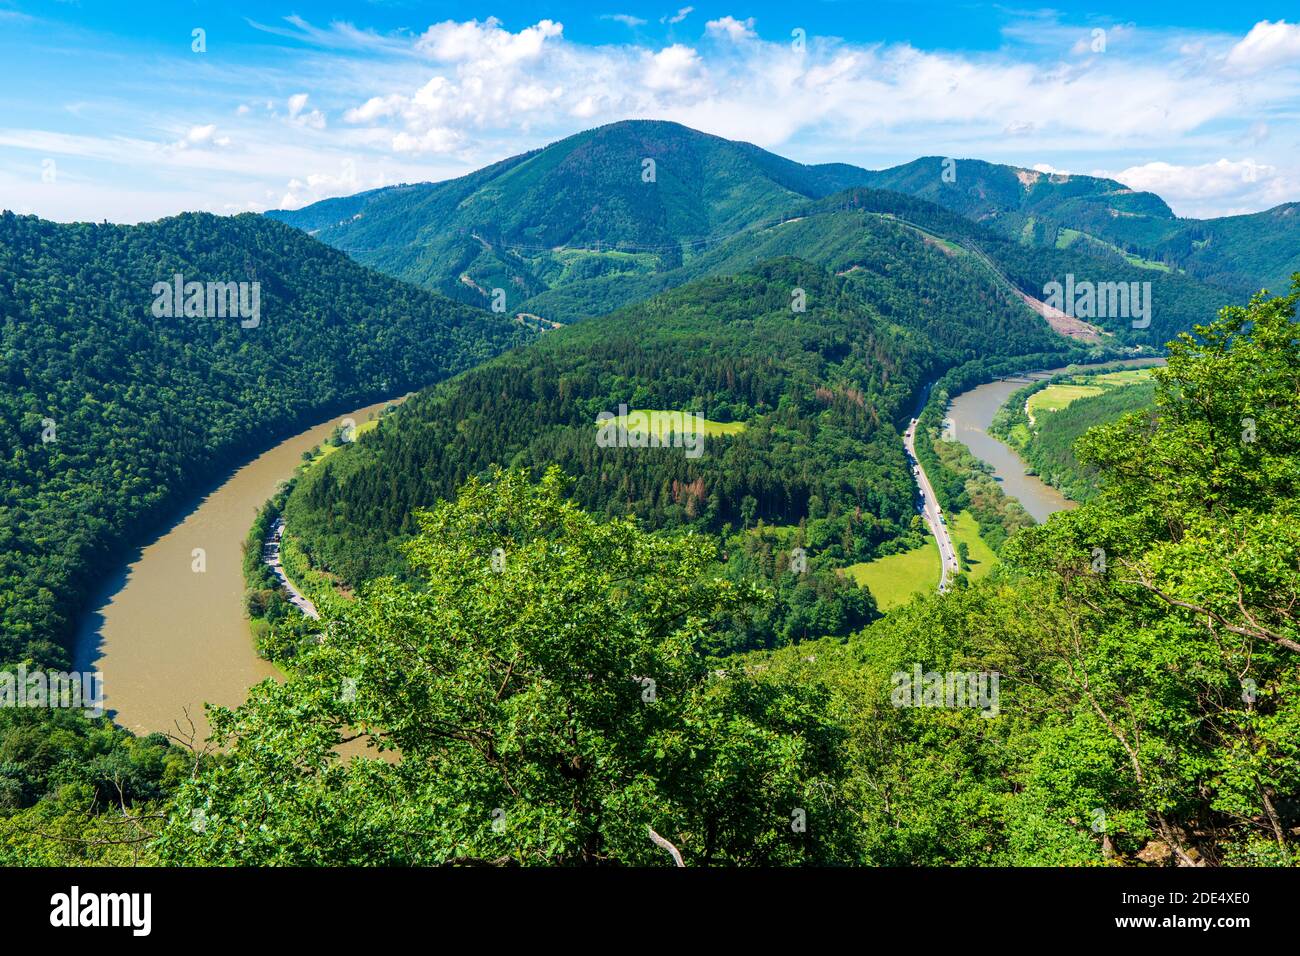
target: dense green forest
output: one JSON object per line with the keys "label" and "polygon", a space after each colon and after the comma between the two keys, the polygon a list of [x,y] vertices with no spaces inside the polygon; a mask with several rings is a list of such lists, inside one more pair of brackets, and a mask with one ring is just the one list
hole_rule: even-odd
{"label": "dense green forest", "polygon": [[1095,468],[1080,462],[1074,452],[1074,445],[1084,433],[1098,425],[1114,421],[1127,414],[1152,409],[1154,400],[1154,383],[1148,380],[1107,387],[1095,394],[1079,397],[1058,410],[1039,410],[1032,424],[1024,407],[1030,396],[1048,387],[1052,380],[1083,384],[1100,381],[1097,372],[1085,375],[1065,375],[1015,392],[995,417],[989,431],[1012,445],[1031,468],[1032,472],[1073,500],[1084,501],[1096,495],[1098,474]]}
{"label": "dense green forest", "polygon": [[[972,353],[979,338],[1015,353],[1058,342],[1062,357],[1078,350],[1050,333],[1029,311],[998,298],[978,270],[952,265],[945,254],[915,238],[894,257],[881,242],[877,268],[839,276],[795,258],[776,260],[734,277],[707,279],[546,337],[418,396],[345,455],[333,457],[303,479],[285,507],[292,534],[314,562],[352,584],[402,568],[397,545],[416,530],[414,511],[451,496],[464,480],[494,464],[542,469],[555,463],[575,479],[574,493],[581,506],[610,515],[633,514],[653,527],[686,525],[720,535],[767,525],[802,525],[812,552],[848,564],[921,543],[914,524],[913,489],[898,433],[927,377],[941,370],[946,359]],[[707,438],[704,455],[694,460],[675,449],[603,449],[595,442],[596,417],[620,407],[698,411],[712,421],[745,423],[740,433]],[[928,337],[936,326],[944,331],[940,343]],[[797,290],[807,311],[793,311]]]}
{"label": "dense green forest", "polygon": [[[422,516],[406,547],[412,579],[373,581],[356,601],[336,607],[286,683],[262,683],[241,708],[215,714],[228,756],[184,782],[155,851],[164,862],[235,864],[455,863],[672,864],[653,836],[674,845],[689,865],[848,863],[891,865],[1293,865],[1299,824],[1300,626],[1294,611],[1300,586],[1300,354],[1295,309],[1298,293],[1237,308],[1171,343],[1168,367],[1155,372],[1155,415],[1133,414],[1087,433],[1078,455],[1105,477],[1097,498],[1010,539],[999,574],[943,595],[924,596],[850,637],[712,660],[699,651],[739,608],[771,600],[767,589],[717,575],[716,542],[675,527],[651,531],[629,516],[593,515],[579,508],[557,467],[537,481],[525,471],[490,473]],[[980,678],[985,695],[968,701],[899,693],[900,679],[917,672]],[[355,733],[402,755],[394,761],[338,759],[332,748]]]}
{"label": "dense green forest", "polygon": [[[927,595],[846,637],[717,658],[735,618],[772,606],[778,591],[761,579],[724,574],[718,539],[681,525],[585,511],[560,470],[488,472],[423,514],[405,546],[408,574],[368,582],[356,600],[333,605],[299,649],[287,681],[261,683],[242,707],[211,714],[225,752],[206,758],[158,737],[139,738],[75,713],[0,712],[0,858],[13,863],[671,865],[667,842],[691,865],[1294,865],[1299,821],[1300,625],[1293,613],[1300,585],[1300,332],[1295,317],[1296,295],[1236,308],[1171,344],[1168,368],[1155,372],[1155,414],[1137,413],[1086,433],[1078,457],[1103,477],[1097,498],[1008,540],[998,573],[943,595]],[[899,697],[899,678],[916,672],[980,677],[988,694],[965,702]],[[338,756],[339,741],[357,738],[389,751],[387,760]],[[396,415],[333,460],[345,461],[402,419]],[[793,529],[773,529],[759,537],[780,552]]]}
{"label": "dense green forest", "polygon": [[[142,530],[164,519],[186,494],[210,483],[221,470],[293,429],[339,410],[418,387],[476,364],[525,336],[518,326],[364,269],[334,250],[282,224],[251,215],[229,218],[190,213],[146,225],[62,224],[5,213],[0,216],[0,587],[0,664],[28,660],[51,666],[65,665],[72,621],[99,575]],[[157,317],[154,284],[179,273],[188,281],[260,282],[260,317],[254,328],[237,318]]]}
{"label": "dense green forest", "polygon": [[[402,569],[399,544],[416,531],[415,510],[453,496],[461,482],[495,464],[544,468],[555,463],[574,478],[573,495],[583,507],[608,515],[635,515],[651,527],[686,526],[724,536],[765,525],[800,526],[799,545],[814,553],[813,568],[866,559],[905,542],[918,545],[910,483],[896,426],[930,365],[914,332],[885,321],[840,278],[799,260],[778,260],[743,276],[705,281],[604,318],[552,334],[414,398],[346,453],[330,457],[303,477],[284,508],[294,541],[319,566],[351,585]],[[706,436],[698,458],[678,448],[600,447],[596,417],[620,407],[696,411],[711,421],[744,423],[738,434]],[[807,311],[792,312],[792,290],[802,290]],[[826,588],[848,589],[828,574]]]}

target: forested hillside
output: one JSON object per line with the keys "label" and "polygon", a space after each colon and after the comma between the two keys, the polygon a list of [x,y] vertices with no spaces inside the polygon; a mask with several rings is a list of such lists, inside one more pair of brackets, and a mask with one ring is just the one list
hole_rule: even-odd
{"label": "forested hillside", "polygon": [[1291,202],[1258,213],[1201,220],[1177,217],[1162,199],[1152,193],[1136,191],[1113,180],[1083,175],[1048,173],[973,160],[925,157],[907,164],[871,173],[866,185],[921,197],[967,217],[1006,237],[1041,249],[1072,248],[1115,261],[1128,261],[1152,273],[1172,269],[1240,298],[1266,287],[1276,292],[1289,288],[1291,275],[1300,269],[1300,206]]}
{"label": "forested hillside", "polygon": [[1114,180],[1082,175],[1051,174],[973,159],[930,156],[871,174],[868,184],[875,188],[902,192],[932,201],[1012,238],[1034,238],[1038,244],[1054,245],[1054,227],[1064,224],[1105,235],[1111,221],[1123,220],[1131,231],[1138,229],[1136,223],[1157,222],[1153,235],[1166,228],[1175,215],[1161,198],[1150,192],[1137,192]]}
{"label": "forested hillside", "polygon": [[[0,609],[0,663],[30,659],[49,666],[67,662],[64,640],[86,595],[115,553],[175,507],[183,494],[207,483],[240,455],[324,414],[419,387],[480,362],[523,337],[518,326],[360,267],[340,253],[282,224],[253,215],[225,218],[193,213],[137,227],[64,223],[0,214]],[[258,316],[203,317],[212,300],[197,302],[188,316],[155,309],[155,282],[170,286],[178,272],[186,281],[259,283]]]}
{"label": "forested hillside", "polygon": [[[837,269],[851,249],[895,236],[876,223],[840,216],[842,210],[863,208],[924,224],[944,239],[965,239],[995,262],[1016,289],[1041,299],[1045,285],[1071,275],[1092,282],[1149,282],[1153,285],[1151,326],[1135,329],[1127,316],[1097,321],[1121,341],[1158,345],[1196,319],[1270,281],[1279,288],[1300,263],[1295,222],[1280,207],[1251,226],[1231,220],[1177,220],[1160,198],[1096,177],[1050,175],[972,160],[958,160],[956,179],[949,182],[939,156],[874,173],[844,164],[803,166],[748,144],[719,139],[673,123],[630,121],[594,129],[451,181],[392,187],[267,214],[310,232],[365,264],[479,306],[564,324],[594,316],[704,276],[737,272],[775,255],[796,255]],[[1243,241],[1251,228],[1263,238],[1258,242]]]}
{"label": "forested hillside", "polygon": [[[811,537],[846,563],[874,558],[887,543],[911,532],[913,490],[897,430],[927,378],[979,351],[1007,355],[1055,349],[1063,359],[1079,349],[1048,330],[1030,311],[1003,298],[987,275],[895,225],[898,242],[852,244],[841,255],[871,263],[832,272],[800,259],[777,259],[732,277],[708,279],[555,333],[415,398],[350,451],[313,470],[294,492],[286,512],[294,534],[316,561],[351,584],[397,568],[395,544],[414,531],[413,511],[452,495],[461,482],[495,464],[542,468],[554,462],[575,479],[575,495],[583,507],[609,514],[633,514],[653,525],[686,524],[717,533],[762,521],[777,524],[812,522]],[[613,450],[596,447],[595,417],[622,404],[632,409],[692,410],[716,422],[745,424],[738,434],[710,438],[703,456],[692,461],[677,450]]]}
{"label": "forested hillside", "polygon": [[576,280],[612,275],[626,278],[674,270],[706,244],[760,222],[777,219],[803,201],[864,182],[866,172],[846,165],[804,166],[746,144],[703,134],[669,122],[637,121],[618,123],[577,134],[543,149],[514,157],[452,181],[395,187],[322,202],[298,211],[278,210],[267,214],[304,229],[369,266],[478,305],[490,306],[494,288],[504,290],[508,312],[530,311],[527,301],[544,290]]}
{"label": "forested hillside", "polygon": [[[608,515],[632,514],[655,526],[688,524],[715,532],[765,523],[790,524],[815,519],[828,525],[822,536],[854,554],[867,554],[910,527],[912,493],[894,425],[930,367],[922,339],[878,314],[850,292],[845,281],[799,260],[780,260],[738,277],[705,281],[604,318],[553,334],[414,398],[348,452],[333,457],[304,477],[286,510],[294,535],[323,566],[354,583],[395,569],[397,543],[414,532],[414,510],[452,496],[463,480],[496,464],[542,468],[555,463],[575,479],[574,496],[585,507]],[[604,448],[597,446],[597,415],[617,411],[621,403],[630,409],[693,410],[718,423],[744,423],[738,433],[707,435],[701,456],[689,457],[679,448]],[[790,309],[795,288],[806,295],[806,313]]]}
{"label": "forested hillside", "polygon": [[[646,531],[627,518],[594,516],[579,509],[556,468],[535,484],[525,471],[489,474],[421,517],[407,548],[411,579],[376,583],[321,624],[328,637],[306,649],[287,682],[261,684],[243,707],[215,715],[227,757],[184,783],[155,852],[166,862],[218,864],[670,864],[666,842],[691,866],[849,863],[891,865],[1287,865],[1295,863],[1300,762],[1294,743],[1300,720],[1300,570],[1300,360],[1294,296],[1236,308],[1171,344],[1168,369],[1156,371],[1155,415],[1135,414],[1086,434],[1079,455],[1107,477],[1097,498],[1010,539],[1001,575],[916,601],[851,637],[717,661],[700,652],[733,613],[771,598],[762,588],[718,577],[716,546],[702,536]],[[393,762],[339,759],[333,748],[356,730],[395,753]],[[980,683],[979,695],[952,697],[953,679]],[[899,694],[913,673],[939,685]]]}

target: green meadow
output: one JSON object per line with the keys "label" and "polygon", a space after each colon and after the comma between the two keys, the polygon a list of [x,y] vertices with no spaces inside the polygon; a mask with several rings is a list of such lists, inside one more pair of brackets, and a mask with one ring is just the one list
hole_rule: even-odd
{"label": "green meadow", "polygon": [[[618,416],[603,422],[596,423],[599,428],[609,422],[625,429],[629,420],[635,417],[645,415],[660,416],[661,426],[659,430],[660,438],[668,434],[669,424],[682,414],[691,414],[677,411],[642,409],[637,409],[624,416]],[[745,431],[745,422],[719,422],[698,416],[695,420],[706,436],[734,435]],[[644,429],[636,428],[631,430],[640,432]]]}
{"label": "green meadow", "polygon": [[[932,593],[938,586],[940,571],[940,558],[937,545],[931,537],[923,547],[846,567],[841,572],[871,591],[880,610],[886,612],[907,604],[916,593]],[[955,544],[966,543],[969,555],[969,579],[977,580],[989,574],[997,562],[996,556],[980,535],[977,522],[969,511],[963,511],[950,521],[949,530]]]}

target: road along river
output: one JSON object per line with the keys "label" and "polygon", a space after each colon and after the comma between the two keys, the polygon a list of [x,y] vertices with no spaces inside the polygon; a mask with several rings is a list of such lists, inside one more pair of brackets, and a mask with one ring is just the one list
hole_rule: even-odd
{"label": "road along river", "polygon": [[347,418],[359,425],[390,403],[381,402],[329,419],[282,442],[238,469],[213,490],[188,502],[167,531],[139,550],[127,566],[114,575],[94,600],[77,633],[74,649],[76,669],[102,672],[106,704],[119,724],[137,733],[189,731],[187,710],[202,740],[209,732],[202,710],[205,702],[228,706],[242,703],[250,686],[279,672],[256,654],[243,605],[242,545],[258,509],[274,494],[278,483],[291,477],[304,452],[321,443]]}
{"label": "road along river", "polygon": [[[959,564],[956,551],[943,518],[940,505],[927,476],[916,456],[915,445],[915,432],[918,425],[919,409],[917,415],[912,418],[904,434],[904,443],[909,465],[913,470],[913,478],[920,491],[920,512],[935,539],[940,553],[941,567],[938,591],[946,592],[949,578],[959,572]],[[924,396],[920,407],[924,408]],[[927,385],[926,394],[930,391]]]}
{"label": "road along river", "polygon": [[[946,416],[952,424],[950,436],[966,445],[974,456],[991,465],[1004,493],[1016,498],[1035,519],[1042,524],[1052,512],[1074,508],[1076,504],[1036,477],[1026,473],[1028,466],[1013,449],[987,432],[995,414],[1015,391],[1025,386],[1025,380],[997,381],[982,385],[956,396],[950,403]],[[1067,371],[1106,367],[1138,367],[1163,363],[1163,359],[1139,359],[1088,365],[1072,366],[1048,370],[1045,374],[1052,375]]]}
{"label": "road along river", "polygon": [[[120,724],[138,733],[188,731],[187,711],[201,739],[208,733],[202,704],[238,705],[251,685],[279,672],[256,655],[243,605],[242,545],[258,508],[274,493],[277,483],[290,477],[304,453],[320,443],[347,417],[360,424],[389,404],[385,401],[324,421],[277,445],[241,467],[210,492],[189,502],[169,529],[140,550],[101,590],[78,630],[75,647],[75,669],[102,671],[107,706]],[[1025,474],[1025,465],[1011,449],[986,433],[995,413],[1020,382],[991,382],[955,397],[948,410],[957,436],[978,457],[992,465],[1006,492],[1018,498],[1036,519],[1073,505],[1048,485]],[[944,565],[955,560],[949,540]]]}

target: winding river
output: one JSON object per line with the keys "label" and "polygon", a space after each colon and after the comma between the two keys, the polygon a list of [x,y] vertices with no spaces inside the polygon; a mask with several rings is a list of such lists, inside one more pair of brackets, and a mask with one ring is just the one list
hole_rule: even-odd
{"label": "winding river", "polygon": [[[1014,381],[996,381],[982,385],[956,396],[950,403],[946,416],[952,424],[951,435],[968,447],[975,456],[990,465],[1003,491],[1018,500],[1037,522],[1044,522],[1051,513],[1076,507],[1076,503],[1066,498],[1058,491],[1038,478],[1026,473],[1028,466],[1012,448],[989,434],[987,430],[997,412],[1012,394],[1026,384],[1022,376],[1016,376]],[[1105,367],[1137,367],[1162,363],[1163,359],[1152,358],[1063,367],[1035,373],[1048,376],[1072,370]]]}
{"label": "winding river", "polygon": [[[243,609],[242,544],[257,510],[274,493],[277,483],[291,476],[305,452],[321,442],[347,417],[360,424],[389,404],[383,401],[325,421],[288,439],[239,468],[208,493],[192,499],[169,529],[144,546],[102,589],[78,631],[75,647],[76,669],[103,672],[107,707],[121,725],[141,734],[154,731],[189,733],[190,719],[201,741],[209,732],[203,713],[204,702],[230,706],[242,703],[250,686],[279,672],[256,655]],[[957,436],[978,457],[992,466],[1005,491],[1019,499],[1038,521],[1073,504],[1048,485],[1025,473],[1025,465],[1012,449],[986,433],[996,411],[1023,382],[997,381],[965,392],[952,401],[948,414]],[[195,549],[203,549],[204,570],[196,570]]]}
{"label": "winding river", "polygon": [[[77,633],[74,647],[75,669],[101,671],[107,707],[119,724],[137,733],[179,732],[188,737],[192,718],[200,743],[208,734],[203,702],[231,706],[242,703],[250,686],[280,672],[256,654],[243,605],[242,545],[258,509],[274,494],[278,482],[290,478],[304,453],[320,443],[348,417],[360,425],[388,405],[383,401],[322,422],[286,440],[239,468],[212,490],[189,501],[166,531],[137,551],[127,566],[110,579],[94,600]],[[197,570],[195,549],[202,549],[203,570]]]}

